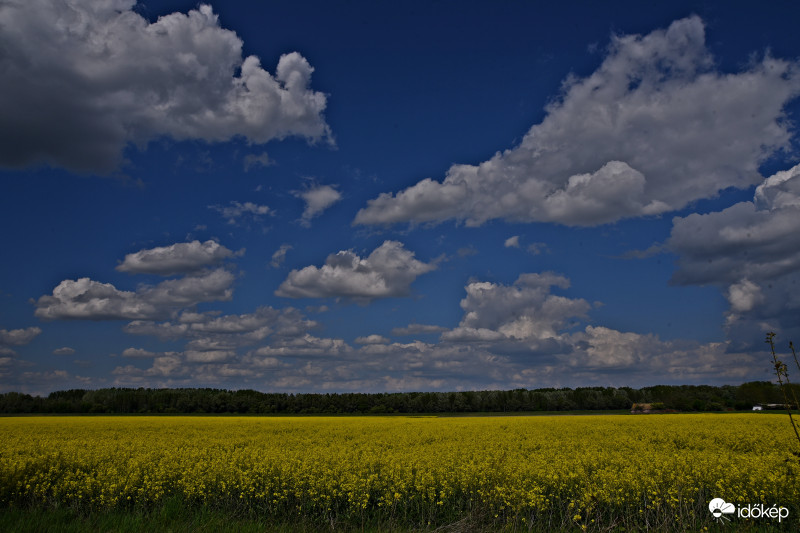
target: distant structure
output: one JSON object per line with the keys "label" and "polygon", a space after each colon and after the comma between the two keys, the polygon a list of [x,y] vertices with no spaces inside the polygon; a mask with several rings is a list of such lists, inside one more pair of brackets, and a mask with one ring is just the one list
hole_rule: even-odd
{"label": "distant structure", "polygon": [[779,404],[776,403],[772,404],[757,404],[753,406],[752,411],[759,411],[767,409],[768,410],[786,409],[795,408],[790,404]]}
{"label": "distant structure", "polygon": [[672,413],[677,412],[671,409],[667,409],[663,402],[656,402],[654,403],[633,403],[631,410],[631,414],[647,414],[668,413]]}

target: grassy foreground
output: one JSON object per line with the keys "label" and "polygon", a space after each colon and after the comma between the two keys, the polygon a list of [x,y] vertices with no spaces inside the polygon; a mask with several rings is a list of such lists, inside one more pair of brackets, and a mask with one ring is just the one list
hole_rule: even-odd
{"label": "grassy foreground", "polygon": [[[405,527],[398,524],[385,524],[377,523],[356,525],[350,524],[329,525],[304,521],[292,522],[275,522],[254,517],[246,518],[207,508],[182,508],[178,499],[146,512],[128,512],[117,510],[96,511],[88,515],[78,514],[68,509],[48,510],[27,510],[13,509],[0,512],[0,530],[5,532],[26,533],[84,533],[88,531],[124,533],[139,533],[143,531],[159,533],[298,533],[313,531],[369,532],[382,533],[436,532],[441,533],[490,533],[496,531],[519,532],[584,531],[580,526],[573,525],[557,528],[549,528],[543,525],[527,525],[499,524],[483,521],[478,517],[467,516],[455,522],[439,526]],[[772,532],[795,531],[791,525],[753,522],[734,526],[713,523],[697,530],[719,533],[735,531],[760,532]],[[645,527],[632,528],[619,526],[601,529],[605,531],[633,531],[637,530],[666,531],[670,530]]]}
{"label": "grassy foreground", "polygon": [[439,530],[456,531],[638,530],[681,531],[719,528],[707,506],[714,497],[740,505],[785,506],[789,515],[784,519],[730,517],[737,530],[797,530],[800,520],[800,464],[790,452],[793,439],[785,418],[752,414],[699,415],[451,418],[250,418],[176,417],[0,418],[0,531],[251,531],[361,530],[376,531]]}

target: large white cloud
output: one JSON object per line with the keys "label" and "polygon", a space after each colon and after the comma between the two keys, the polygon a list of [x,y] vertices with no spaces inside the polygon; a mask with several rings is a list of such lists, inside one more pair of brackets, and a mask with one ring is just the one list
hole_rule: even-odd
{"label": "large white cloud", "polygon": [[591,305],[583,299],[573,299],[552,294],[551,287],[569,288],[569,280],[557,274],[548,272],[540,274],[534,273],[523,274],[510,286],[487,282],[472,282],[466,286],[467,295],[460,304],[465,313],[457,328],[442,334],[442,339],[452,341],[537,341],[557,338],[572,319],[585,318]]}
{"label": "large white cloud", "polygon": [[0,3],[0,69],[4,77],[0,89],[0,165],[16,167],[44,162],[73,170],[106,173],[117,169],[127,142],[143,145],[162,134],[177,139],[227,140],[240,135],[257,144],[298,134],[314,141],[331,136],[322,115],[327,103],[325,94],[308,89],[313,67],[296,51],[282,56],[273,75],[263,69],[257,56],[242,57],[242,41],[234,32],[222,28],[210,5],[202,5],[186,14],[175,13],[162,17],[152,24],[132,10],[136,0],[74,0],[64,1],[30,0]]}
{"label": "large white cloud", "polygon": [[167,275],[197,271],[233,256],[233,252],[225,247],[214,241],[209,240],[203,243],[195,240],[190,242],[178,243],[168,246],[142,250],[135,253],[127,254],[122,262],[117,266],[115,270],[131,273],[143,273]]}
{"label": "large white cloud", "polygon": [[800,69],[796,63],[766,56],[737,73],[719,73],[705,44],[704,24],[698,17],[689,17],[645,36],[633,35],[614,37],[605,60],[588,78],[567,78],[560,99],[547,106],[545,120],[531,128],[520,144],[478,165],[453,165],[442,182],[426,179],[396,194],[383,193],[358,212],[353,224],[418,223],[456,219],[474,227],[494,218],[527,222],[553,222],[575,226],[592,226],[631,217],[654,215],[684,207],[693,200],[715,196],[721,188],[750,186],[762,180],[757,167],[775,151],[790,146],[789,125],[784,116],[784,106],[800,92]]}
{"label": "large white cloud", "polygon": [[179,309],[195,305],[201,302],[229,300],[233,293],[232,284],[235,278],[233,274],[222,268],[176,279],[167,280],[153,286],[143,285],[132,291],[118,290],[113,284],[98,282],[85,277],[75,280],[64,280],[55,287],[51,295],[41,296],[36,302],[35,316],[44,320],[67,319],[89,320],[156,319],[168,317]]}
{"label": "large white cloud", "polygon": [[732,338],[751,344],[763,342],[763,333],[769,330],[783,331],[790,335],[800,335],[800,210],[800,164],[791,169],[777,173],[764,181],[756,190],[753,201],[741,202],[721,211],[704,214],[693,214],[673,220],[673,228],[666,247],[678,255],[673,283],[685,285],[716,285],[722,289],[730,304],[727,320]]}
{"label": "large white cloud", "polygon": [[640,365],[650,365],[654,363],[649,359],[655,354],[663,353],[667,351],[665,343],[661,342],[656,335],[645,335],[629,332],[622,332],[604,327],[587,326],[584,332],[573,335],[572,340],[577,348],[576,352],[583,355],[570,359],[570,367],[581,366],[585,368],[612,368],[616,367],[629,368]]}
{"label": "large white cloud", "polygon": [[435,264],[421,262],[415,258],[415,254],[396,241],[385,241],[381,246],[372,251],[368,257],[362,258],[351,251],[342,251],[328,256],[323,267],[309,266],[299,270],[292,270],[275,293],[277,296],[296,298],[313,297],[339,297],[350,298],[360,301],[368,301],[372,299],[407,295],[410,290],[410,285],[418,276],[436,268]]}

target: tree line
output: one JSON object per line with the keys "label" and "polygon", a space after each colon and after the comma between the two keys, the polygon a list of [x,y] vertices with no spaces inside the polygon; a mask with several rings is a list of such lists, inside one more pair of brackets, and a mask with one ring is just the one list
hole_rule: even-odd
{"label": "tree line", "polygon": [[630,409],[634,403],[660,403],[666,409],[681,411],[751,410],[756,404],[782,404],[784,397],[778,385],[765,381],[723,386],[662,385],[637,389],[608,387],[556,388],[445,392],[367,393],[266,393],[253,390],[229,390],[206,388],[182,388],[162,389],[140,388],[107,388],[95,390],[74,389],[54,392],[44,397],[12,392],[0,394],[0,413],[11,414],[37,413],[178,414],[202,413],[213,414],[336,414],[446,413],[599,410],[615,410]]}

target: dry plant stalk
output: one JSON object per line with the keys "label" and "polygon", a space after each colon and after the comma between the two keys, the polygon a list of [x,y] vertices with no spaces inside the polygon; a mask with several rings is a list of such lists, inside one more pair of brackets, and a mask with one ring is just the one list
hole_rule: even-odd
{"label": "dry plant stalk", "polygon": [[[773,359],[774,368],[783,397],[787,412],[794,432],[799,444],[800,442],[800,435],[792,415],[792,406],[796,409],[800,407],[794,390],[791,386],[788,374],[788,368],[786,364],[779,360],[776,354],[774,342],[775,332],[770,332],[766,334],[766,341],[770,346]],[[789,346],[799,372],[800,366],[793,343],[790,341]],[[790,403],[787,393],[787,388],[791,393],[794,404]]]}

